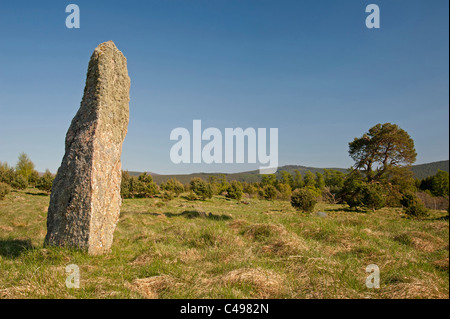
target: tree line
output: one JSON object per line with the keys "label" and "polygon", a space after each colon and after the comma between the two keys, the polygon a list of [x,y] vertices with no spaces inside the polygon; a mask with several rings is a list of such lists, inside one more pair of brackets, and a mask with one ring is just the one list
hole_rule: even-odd
{"label": "tree line", "polygon": [[[292,206],[302,211],[311,212],[319,200],[332,204],[345,204],[356,210],[362,209],[375,211],[384,207],[404,207],[406,213],[411,216],[423,216],[428,214],[419,192],[432,196],[449,199],[449,173],[440,170],[434,175],[421,180],[414,179],[411,167],[417,156],[413,140],[406,131],[394,124],[387,123],[375,125],[367,132],[349,143],[349,155],[354,161],[354,165],[348,169],[347,173],[331,169],[324,169],[323,173],[307,171],[304,175],[297,169],[292,173],[283,170],[279,174],[262,175],[259,182],[226,181],[226,175],[210,176],[206,179],[193,177],[188,184],[183,184],[174,177],[157,186],[150,174],[144,173],[138,176],[132,176],[126,171],[122,172],[121,194],[122,198],[142,198],[159,196],[166,202],[183,194],[189,200],[206,200],[217,194],[240,201],[243,196],[271,201],[276,199],[291,201]],[[34,187],[50,193],[54,177],[48,170],[41,176],[35,171],[33,163],[25,153],[20,153],[16,167],[11,167],[6,163],[0,163],[0,200],[12,189],[24,189],[28,187]]]}
{"label": "tree line", "polygon": [[35,169],[35,166],[27,154],[21,153],[18,158],[17,163],[15,167],[10,166],[5,162],[0,162],[0,200],[4,198],[12,189],[22,190],[31,187],[50,193],[54,179],[54,175],[47,169],[41,177]]}
{"label": "tree line", "polygon": [[123,198],[142,197],[152,197],[160,194],[163,199],[169,200],[184,193],[189,194],[185,197],[192,200],[210,198],[214,195],[222,195],[232,199],[241,200],[243,195],[268,200],[290,200],[292,205],[297,209],[308,212],[313,210],[316,202],[320,200],[333,204],[346,204],[356,210],[362,209],[375,211],[384,207],[404,207],[405,213],[411,216],[419,217],[427,215],[427,209],[418,194],[419,190],[430,195],[449,198],[449,173],[440,170],[434,175],[422,180],[414,179],[411,167],[417,156],[413,140],[408,133],[395,124],[386,123],[376,125],[367,132],[349,143],[349,154],[355,163],[346,173],[331,169],[325,169],[323,173],[306,172],[304,176],[296,169],[293,174],[283,170],[280,174],[261,175],[261,181],[251,183],[235,181],[227,182],[225,176],[210,176],[205,180],[198,177],[193,178],[188,184],[184,185],[174,178],[170,179],[159,186],[154,183],[150,175],[145,174],[134,178],[124,171],[122,182],[122,194]]}

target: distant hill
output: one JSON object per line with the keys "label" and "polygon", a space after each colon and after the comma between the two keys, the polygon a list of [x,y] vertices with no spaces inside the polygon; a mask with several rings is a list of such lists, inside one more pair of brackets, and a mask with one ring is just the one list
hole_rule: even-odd
{"label": "distant hill", "polygon": [[[191,179],[195,177],[199,177],[207,180],[210,176],[214,176],[219,179],[224,174],[228,182],[229,181],[236,180],[242,182],[258,182],[262,179],[258,169],[253,171],[249,171],[237,173],[201,173],[170,175],[162,175],[150,173],[153,177],[154,181],[158,184],[166,181],[171,178],[175,178],[184,184],[189,183]],[[286,165],[288,166],[279,167],[277,171],[276,175],[279,176],[281,171],[286,171],[294,175],[294,170],[298,170],[304,175],[308,170],[315,174],[317,172],[323,173],[325,168],[319,168],[302,166],[298,165]],[[130,175],[137,176],[143,172],[129,171]],[[333,168],[334,169],[346,173],[347,171],[346,169],[338,168]]]}
{"label": "distant hill", "polygon": [[429,176],[435,175],[439,169],[448,172],[449,172],[449,160],[445,160],[447,161],[441,161],[424,164],[412,166],[412,170],[414,174],[414,177],[419,179],[423,179]]}
{"label": "distant hill", "polygon": [[[195,177],[199,177],[206,180],[212,175],[220,179],[221,175],[225,175],[227,181],[237,180],[243,182],[259,182],[261,179],[258,169],[254,171],[249,171],[245,172],[224,174],[225,173],[198,173],[188,174],[162,175],[149,172],[153,177],[154,181],[158,184],[166,181],[171,178],[175,178],[184,184],[189,183],[190,180]],[[435,174],[438,170],[438,169],[449,172],[449,160],[442,161],[411,166],[415,178],[422,179]],[[276,175],[279,176],[281,171],[286,171],[292,174],[298,169],[303,176],[308,170],[315,174],[317,172],[323,173],[325,168],[320,168],[297,165],[287,165],[278,168]],[[328,168],[346,173],[348,169],[338,168]],[[130,175],[135,176],[139,175],[143,172],[129,171]]]}
{"label": "distant hill", "polygon": [[[138,176],[144,172],[134,171],[129,171],[127,172],[131,175],[129,176]],[[155,173],[151,172],[147,172],[147,174],[149,174],[153,176],[153,177],[158,176],[160,176],[160,174]]]}

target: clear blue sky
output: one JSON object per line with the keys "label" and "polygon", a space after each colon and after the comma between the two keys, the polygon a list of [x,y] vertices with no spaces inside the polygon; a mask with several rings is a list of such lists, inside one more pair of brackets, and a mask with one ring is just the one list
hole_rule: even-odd
{"label": "clear blue sky", "polygon": [[[123,169],[163,173],[187,173],[197,171],[236,171],[256,169],[256,165],[216,165],[194,164],[176,165],[170,162],[169,152],[174,142],[169,140],[170,130],[181,126],[192,130],[192,120],[201,119],[204,127],[255,127],[279,127],[279,165],[294,164],[319,167],[349,167],[352,163],[348,153],[348,142],[377,123],[392,122],[407,130],[415,141],[419,163],[449,159],[449,2],[445,0],[422,1],[378,0],[307,0],[301,1],[247,0],[69,1],[2,1],[0,6],[0,161],[14,165],[20,152],[27,152],[40,172],[47,168],[56,173],[64,153],[65,134],[80,104],[84,87],[88,61],[95,47],[102,42],[113,40],[127,58],[131,82],[130,123],[122,154]],[[371,31],[365,27],[365,6],[371,3],[379,4],[381,11],[381,29]],[[81,12],[81,29],[67,29],[65,7],[71,3],[79,5]]]}

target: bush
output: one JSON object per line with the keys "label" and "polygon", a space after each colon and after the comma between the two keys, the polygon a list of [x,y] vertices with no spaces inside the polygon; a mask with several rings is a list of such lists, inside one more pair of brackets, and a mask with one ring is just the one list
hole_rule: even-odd
{"label": "bush", "polygon": [[132,194],[136,197],[144,197],[146,198],[155,196],[158,192],[158,186],[153,181],[153,180],[152,176],[146,173],[143,173],[138,177],[137,182],[134,177],[131,181],[131,188]]}
{"label": "bush", "polygon": [[27,188],[28,186],[28,182],[27,178],[22,175],[18,174],[16,174],[14,179],[11,185],[14,189],[17,189],[22,190]]}
{"label": "bush", "polygon": [[291,197],[291,205],[296,209],[305,212],[313,212],[314,208],[317,203],[316,196],[307,189],[298,189],[293,192],[293,193]]}
{"label": "bush", "polygon": [[191,191],[186,195],[186,199],[190,201],[194,201],[199,199],[197,195],[192,191]]}
{"label": "bush", "polygon": [[383,208],[385,205],[386,201],[383,195],[383,191],[382,187],[378,184],[368,184],[363,187],[363,192],[362,190],[363,195],[362,202],[366,207],[375,211],[375,210]]}
{"label": "bush", "polygon": [[245,183],[245,185],[243,189],[244,193],[246,193],[251,196],[254,195],[258,192],[258,188],[251,184]]}
{"label": "bush", "polygon": [[7,194],[9,194],[11,190],[10,186],[8,184],[1,182],[0,183],[0,200],[3,200]]}
{"label": "bush", "polygon": [[269,185],[264,186],[260,194],[263,197],[267,200],[274,200],[277,196],[277,190],[274,186],[269,184]]}
{"label": "bush", "polygon": [[40,190],[47,192],[51,192],[52,186],[54,179],[54,177],[49,170],[46,170],[42,177],[40,177],[36,185],[36,189],[37,188]]}
{"label": "bush", "polygon": [[184,186],[182,183],[177,180],[178,179],[172,178],[174,179],[170,179],[165,183],[161,184],[160,188],[165,191],[169,191],[173,193],[174,195],[178,196],[185,191]]}
{"label": "bush", "polygon": [[6,162],[4,163],[0,162],[0,181],[9,185],[13,182],[15,175],[14,168],[9,166]]}
{"label": "bush", "polygon": [[190,182],[190,187],[193,192],[203,200],[211,198],[213,194],[211,185],[200,178],[193,178]]}
{"label": "bush", "polygon": [[33,170],[28,178],[28,185],[32,187],[35,187],[40,182],[40,178],[39,173],[35,170]]}
{"label": "bush", "polygon": [[356,208],[363,206],[363,199],[364,193],[363,195],[364,183],[362,177],[359,171],[354,171],[354,173],[348,175],[344,182],[344,185],[341,190],[338,194],[338,197],[342,203],[343,202],[347,203],[351,208]]}
{"label": "bush", "polygon": [[221,195],[227,192],[228,190],[231,186],[231,184],[225,181],[223,182],[222,183],[218,185],[216,193],[219,195]]}
{"label": "bush", "polygon": [[175,193],[171,191],[163,191],[161,194],[161,198],[164,202],[168,202],[173,199],[174,199],[175,195]]}
{"label": "bush", "polygon": [[213,195],[220,195],[219,191],[220,185],[219,185],[216,183],[207,183],[210,185],[211,189]]}
{"label": "bush", "polygon": [[321,189],[318,188],[314,186],[305,186],[304,188],[308,190],[313,194],[315,198],[319,198],[322,197],[322,193]]}
{"label": "bush", "polygon": [[401,204],[404,206],[405,210],[405,214],[406,214],[411,217],[423,217],[428,215],[428,211],[425,207],[422,201],[419,197],[415,196],[417,195],[412,193],[406,193],[408,194],[404,194],[401,200]]}
{"label": "bush", "polygon": [[342,172],[336,170],[330,169],[324,169],[324,172],[325,186],[330,188],[331,193],[337,193],[344,185],[345,178],[346,174]]}
{"label": "bush", "polygon": [[129,171],[122,171],[121,186],[121,188],[120,193],[122,198],[132,198],[131,185],[132,178],[128,172]]}
{"label": "bush", "polygon": [[243,187],[241,183],[237,181],[232,181],[231,185],[228,187],[226,197],[232,199],[240,200],[242,197],[243,191]]}
{"label": "bush", "polygon": [[403,193],[410,192],[415,192],[415,188],[414,190],[403,190],[402,192],[399,185],[385,184],[383,184],[384,190],[385,202],[385,206],[392,207],[400,207],[401,203],[400,202],[403,196]]}
{"label": "bush", "polygon": [[278,185],[278,189],[280,193],[280,199],[283,200],[289,200],[292,194],[292,189],[290,185],[285,183],[279,183]]}

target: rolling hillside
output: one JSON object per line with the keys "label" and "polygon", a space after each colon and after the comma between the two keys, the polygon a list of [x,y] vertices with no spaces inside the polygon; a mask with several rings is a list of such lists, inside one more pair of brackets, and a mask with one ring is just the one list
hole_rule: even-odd
{"label": "rolling hillside", "polygon": [[[260,181],[261,177],[258,170],[245,172],[228,174],[218,173],[197,173],[181,175],[161,175],[154,173],[150,173],[157,184],[164,182],[171,178],[175,178],[183,183],[189,183],[190,180],[195,177],[199,177],[207,180],[211,175],[219,178],[223,175],[225,175],[228,181],[235,180],[243,182],[256,182]],[[435,174],[440,169],[449,172],[449,160],[444,161],[435,162],[417,165],[412,166],[412,170],[416,178],[422,179]],[[303,175],[308,171],[314,173],[319,172],[323,174],[324,168],[309,167],[297,165],[288,165],[278,168],[277,175],[282,171],[286,171],[293,174],[295,170],[299,170]],[[340,168],[330,168],[346,173],[348,169]],[[130,175],[137,176],[142,172],[130,171]]]}
{"label": "rolling hillside", "polygon": [[424,164],[418,165],[414,165],[412,168],[415,178],[422,179],[426,178],[426,177],[434,175],[438,170],[442,170],[448,172],[449,172],[449,160],[445,160],[447,161],[441,161]]}

